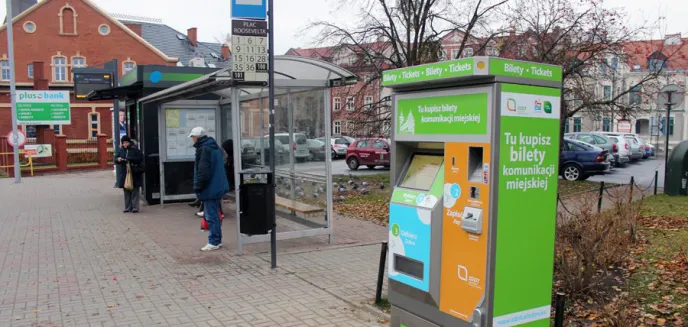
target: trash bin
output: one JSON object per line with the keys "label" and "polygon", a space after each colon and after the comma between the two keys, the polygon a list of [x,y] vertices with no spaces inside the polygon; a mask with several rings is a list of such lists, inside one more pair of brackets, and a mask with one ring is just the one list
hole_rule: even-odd
{"label": "trash bin", "polygon": [[239,171],[239,181],[240,201],[239,205],[240,213],[240,233],[250,235],[260,235],[269,233],[275,227],[275,198],[274,175],[269,169],[263,168],[256,168]]}
{"label": "trash bin", "polygon": [[675,147],[669,156],[665,183],[666,187],[664,191],[667,195],[676,196],[680,195],[687,196],[688,194],[688,140],[684,140]]}

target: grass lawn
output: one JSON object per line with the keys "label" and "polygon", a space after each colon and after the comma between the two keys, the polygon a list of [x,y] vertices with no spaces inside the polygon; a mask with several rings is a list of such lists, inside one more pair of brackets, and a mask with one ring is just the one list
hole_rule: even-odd
{"label": "grass lawn", "polygon": [[[355,217],[385,225],[387,224],[389,211],[389,200],[391,197],[390,178],[390,174],[376,174],[361,176],[339,175],[333,175],[333,181],[344,185],[347,189],[346,194],[341,194],[335,191],[334,197],[336,200],[343,196],[343,200],[335,201],[335,210],[342,214]],[[586,192],[596,192],[599,188],[599,183],[583,181],[568,181],[560,179],[558,184],[559,188],[559,193],[563,196]],[[369,185],[368,187],[369,193],[365,195],[348,187],[349,179],[359,185],[366,181]]]}
{"label": "grass lawn", "polygon": [[683,326],[688,314],[688,197],[672,197],[664,195],[659,195],[645,199],[640,231],[644,243],[634,253],[628,268],[631,273],[628,283],[631,296],[639,304],[639,309],[646,313],[644,317],[639,318],[639,322],[649,325]]}

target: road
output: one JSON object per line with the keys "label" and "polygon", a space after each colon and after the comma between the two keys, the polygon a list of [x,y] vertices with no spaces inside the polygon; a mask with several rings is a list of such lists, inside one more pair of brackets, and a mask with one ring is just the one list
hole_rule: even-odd
{"label": "road", "polygon": [[630,182],[631,177],[634,177],[634,180],[638,185],[649,186],[654,183],[655,171],[658,171],[659,180],[658,185],[661,189],[663,187],[664,179],[664,157],[659,158],[649,159],[639,161],[635,163],[629,163],[624,167],[616,168],[610,173],[603,175],[591,176],[587,181],[598,182],[604,181],[605,183],[626,184]]}
{"label": "road", "polygon": [[[658,158],[642,160],[634,163],[630,163],[623,167],[616,168],[610,173],[603,175],[592,176],[587,181],[620,184],[625,184],[629,183],[632,176],[637,184],[647,186],[653,183],[655,171],[659,171],[659,188],[663,187],[664,179],[664,158]],[[332,162],[332,175],[365,175],[389,173],[389,170],[382,167],[381,166],[371,170],[364,166],[354,171],[350,170],[343,159],[338,159]],[[313,161],[315,162],[295,163],[295,170],[298,172],[325,175],[325,161]],[[289,165],[279,165],[278,168],[289,169]]]}

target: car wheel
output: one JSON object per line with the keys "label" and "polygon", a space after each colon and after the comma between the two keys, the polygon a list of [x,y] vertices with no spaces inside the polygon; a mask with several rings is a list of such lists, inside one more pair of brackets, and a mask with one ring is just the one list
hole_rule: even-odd
{"label": "car wheel", "polygon": [[355,157],[350,157],[347,161],[347,163],[348,167],[352,170],[357,170],[360,164],[359,163],[358,159]]}
{"label": "car wheel", "polygon": [[332,160],[336,160],[337,159],[337,155],[335,151],[333,149],[331,152],[331,158]]}
{"label": "car wheel", "polygon": [[562,176],[565,180],[572,181],[578,181],[583,179],[583,173],[580,167],[574,164],[566,164],[563,169]]}
{"label": "car wheel", "polygon": [[309,156],[308,160],[310,161],[314,161],[316,160],[316,156],[315,153],[311,152],[309,152]]}
{"label": "car wheel", "polygon": [[376,166],[374,165],[367,165],[368,168],[372,170],[373,168],[374,170]]}

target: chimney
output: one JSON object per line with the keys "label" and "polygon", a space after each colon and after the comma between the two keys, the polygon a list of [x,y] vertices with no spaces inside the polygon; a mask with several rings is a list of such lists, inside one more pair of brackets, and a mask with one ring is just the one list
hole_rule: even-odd
{"label": "chimney", "polygon": [[197,28],[195,27],[191,28],[190,27],[187,31],[187,36],[192,46],[197,46]]}
{"label": "chimney", "polygon": [[33,76],[34,90],[49,90],[49,82],[47,78],[46,78],[44,62],[40,61],[34,61],[33,64],[34,74]]}
{"label": "chimney", "polygon": [[223,44],[221,50],[222,53],[221,54],[223,59],[225,60],[229,60],[230,54],[229,46],[227,44]]}

